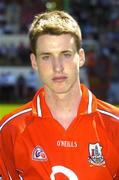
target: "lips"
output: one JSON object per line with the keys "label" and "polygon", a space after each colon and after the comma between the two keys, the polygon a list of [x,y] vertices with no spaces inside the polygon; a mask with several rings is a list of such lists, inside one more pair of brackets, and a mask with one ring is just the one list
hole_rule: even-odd
{"label": "lips", "polygon": [[51,79],[55,82],[62,82],[66,80],[68,78],[65,76],[56,76]]}

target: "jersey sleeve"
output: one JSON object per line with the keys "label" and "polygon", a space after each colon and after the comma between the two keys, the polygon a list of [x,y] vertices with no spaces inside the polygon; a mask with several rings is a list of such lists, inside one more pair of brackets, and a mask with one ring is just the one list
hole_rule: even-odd
{"label": "jersey sleeve", "polygon": [[115,180],[119,180],[119,167],[115,178],[113,179]]}
{"label": "jersey sleeve", "polygon": [[13,179],[18,180],[19,178],[18,174],[15,167],[14,156],[13,150],[14,150],[13,142],[12,137],[9,131],[8,132],[6,127],[3,131],[4,132],[0,132],[0,175],[1,175],[3,180],[5,179],[6,180]]}
{"label": "jersey sleeve", "polygon": [[9,180],[10,179],[16,180],[20,179],[20,173],[16,166],[15,157],[15,153],[14,151],[17,138],[24,130],[31,120],[32,118],[29,121],[29,116],[31,117],[32,112],[31,111],[31,103],[28,103],[20,107],[19,108],[3,117],[0,121],[0,175],[2,174],[3,178],[4,176],[3,180],[7,180],[7,176]]}
{"label": "jersey sleeve", "polygon": [[114,146],[116,150],[118,153],[119,155],[119,120],[112,119],[110,122],[108,119],[106,121],[105,119],[106,131],[110,140]]}
{"label": "jersey sleeve", "polygon": [[106,132],[107,132],[108,137],[114,146],[116,150],[118,153],[119,155],[119,108],[116,107],[110,104],[106,103],[102,101],[98,101],[100,102],[100,107],[99,105],[98,110],[101,116],[100,117],[102,126],[104,127]]}
{"label": "jersey sleeve", "polygon": [[7,170],[3,161],[2,158],[1,153],[0,156],[0,180],[5,180],[3,179],[8,180],[9,180],[9,176]]}

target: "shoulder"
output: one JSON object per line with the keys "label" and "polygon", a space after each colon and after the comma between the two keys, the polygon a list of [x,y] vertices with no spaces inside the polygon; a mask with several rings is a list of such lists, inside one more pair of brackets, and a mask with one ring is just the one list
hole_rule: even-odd
{"label": "shoulder", "polygon": [[98,99],[97,102],[97,111],[104,117],[102,118],[113,120],[113,122],[114,122],[118,124],[119,124],[119,108],[117,108],[117,107],[106,102],[102,101]]}
{"label": "shoulder", "polygon": [[115,106],[107,103],[100,100],[96,100],[98,101],[97,106],[97,110],[101,120],[101,122],[104,128],[106,133],[107,133],[107,135],[111,142],[116,148],[119,153],[119,108],[118,108]]}
{"label": "shoulder", "polygon": [[23,105],[18,108],[12,112],[3,117],[1,121],[0,122],[0,130],[1,132],[13,130],[14,128],[14,130],[23,131],[23,130],[28,123],[29,123],[31,118],[30,118],[32,115],[32,103],[30,102],[28,103]]}

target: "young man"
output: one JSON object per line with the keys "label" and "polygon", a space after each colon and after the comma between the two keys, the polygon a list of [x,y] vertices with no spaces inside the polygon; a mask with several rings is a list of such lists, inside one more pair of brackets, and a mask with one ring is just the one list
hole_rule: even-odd
{"label": "young man", "polygon": [[81,31],[76,21],[67,13],[60,11],[55,11],[51,12],[46,12],[35,17],[31,26],[29,34],[32,52],[30,56],[32,66],[38,73],[44,85],[44,87],[37,92],[32,101],[24,105],[15,111],[4,117],[1,122],[0,133],[1,172],[3,179],[11,179],[15,180],[19,179],[30,180],[62,180],[66,179],[75,180],[106,180],[113,180],[111,179],[119,180],[119,110],[115,107],[104,102],[96,98],[85,86],[80,84],[79,72],[85,61],[85,55],[84,51],[81,47]]}

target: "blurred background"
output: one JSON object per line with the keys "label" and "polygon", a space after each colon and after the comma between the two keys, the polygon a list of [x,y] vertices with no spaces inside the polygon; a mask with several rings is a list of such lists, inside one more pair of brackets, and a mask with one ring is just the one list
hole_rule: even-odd
{"label": "blurred background", "polygon": [[28,36],[28,30],[34,15],[45,11],[46,10],[50,11],[56,9],[64,10],[68,12],[78,21],[80,26],[82,30],[83,40],[83,46],[85,50],[86,54],[86,62],[85,66],[81,70],[81,82],[87,85],[96,96],[101,99],[109,102],[113,104],[119,104],[119,0],[0,0],[0,103],[22,103],[26,102],[32,98],[35,92],[42,84],[38,79],[37,74],[31,69],[29,56],[30,50]]}

